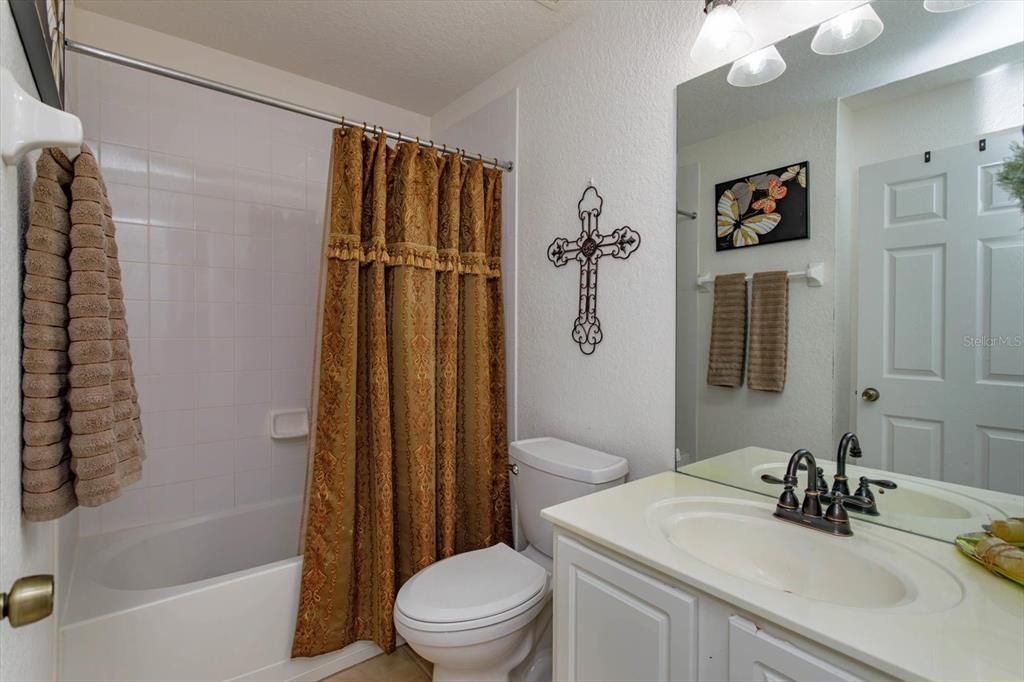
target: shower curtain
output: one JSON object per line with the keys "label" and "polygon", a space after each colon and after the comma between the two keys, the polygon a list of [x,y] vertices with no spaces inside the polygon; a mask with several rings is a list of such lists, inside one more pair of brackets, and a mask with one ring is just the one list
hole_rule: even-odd
{"label": "shower curtain", "polygon": [[395,648],[393,609],[398,587],[420,569],[451,554],[511,541],[507,461],[504,339],[501,276],[501,172],[411,143],[389,148],[383,135],[372,138],[356,128],[334,130],[326,219],[313,398],[315,424],[310,437],[311,466],[305,514],[302,582],[292,656],[314,656],[362,639],[372,640],[387,652]]}

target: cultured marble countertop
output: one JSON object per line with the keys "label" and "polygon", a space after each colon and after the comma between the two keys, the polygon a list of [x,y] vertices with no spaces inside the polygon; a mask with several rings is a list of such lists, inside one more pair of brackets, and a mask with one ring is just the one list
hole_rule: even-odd
{"label": "cultured marble countertop", "polygon": [[[960,680],[1024,680],[1024,588],[986,571],[983,567],[960,554],[952,544],[852,519],[853,531],[897,543],[940,565],[960,583],[964,597],[953,607],[935,612],[914,613],[844,607],[809,599],[737,577],[717,569],[671,544],[657,528],[647,524],[647,509],[656,502],[677,497],[723,497],[760,503],[769,518],[775,505],[764,496],[672,472],[665,472],[545,509],[541,516],[560,528],[627,557],[651,569],[836,650],[888,674],[907,679]],[[800,547],[780,547],[779,552],[799,552]],[[851,539],[837,537],[828,540],[839,545]]]}

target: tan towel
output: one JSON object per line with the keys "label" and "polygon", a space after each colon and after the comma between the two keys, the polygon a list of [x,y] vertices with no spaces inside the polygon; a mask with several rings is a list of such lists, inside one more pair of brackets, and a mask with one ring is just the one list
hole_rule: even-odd
{"label": "tan towel", "polygon": [[58,149],[45,149],[39,160],[26,242],[23,318],[23,512],[26,519],[37,521],[55,519],[79,505],[96,506],[119,496],[123,486],[140,479],[144,453],[137,394],[132,370],[112,213],[96,160],[87,146],[73,163]]}
{"label": "tan towel", "polygon": [[714,293],[714,303],[707,375],[707,383],[711,385],[734,388],[742,385],[746,339],[747,294],[747,286],[744,272],[732,274],[719,275],[715,278]]}
{"label": "tan towel", "polygon": [[777,392],[782,392],[785,384],[787,361],[788,333],[788,274],[784,271],[755,273],[753,280],[751,299],[749,356],[748,369],[748,385],[750,389]]}

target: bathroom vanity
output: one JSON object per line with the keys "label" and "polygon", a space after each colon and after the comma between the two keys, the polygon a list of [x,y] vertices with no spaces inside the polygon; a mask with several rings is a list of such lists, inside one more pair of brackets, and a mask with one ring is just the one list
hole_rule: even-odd
{"label": "bathroom vanity", "polygon": [[774,504],[764,496],[669,471],[549,508],[541,514],[555,525],[554,680],[873,680],[884,679],[1019,680],[1024,678],[1024,591],[958,554],[954,545],[852,519],[853,537],[838,537],[774,519]]}

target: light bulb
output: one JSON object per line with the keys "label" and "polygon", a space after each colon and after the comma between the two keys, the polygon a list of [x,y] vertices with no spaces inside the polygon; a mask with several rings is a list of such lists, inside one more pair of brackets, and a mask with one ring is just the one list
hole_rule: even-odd
{"label": "light bulb", "polygon": [[976,4],[980,0],[924,0],[924,8],[928,11],[934,13],[946,13],[961,10]]}
{"label": "light bulb", "polygon": [[753,37],[745,26],[743,20],[730,1],[713,0],[713,6],[707,10],[707,15],[691,51],[691,58],[697,63],[725,62],[734,60],[748,52],[753,42]]}
{"label": "light bulb", "polygon": [[818,54],[829,55],[843,54],[864,47],[876,39],[883,32],[884,23],[868,3],[827,21],[820,25],[811,43],[812,50]]}
{"label": "light bulb", "polygon": [[783,74],[786,69],[786,63],[774,45],[771,45],[748,55],[734,62],[729,72],[727,80],[731,85],[739,87],[751,87],[765,84],[774,80]]}

